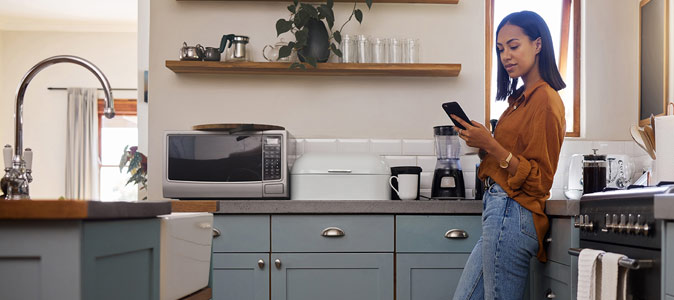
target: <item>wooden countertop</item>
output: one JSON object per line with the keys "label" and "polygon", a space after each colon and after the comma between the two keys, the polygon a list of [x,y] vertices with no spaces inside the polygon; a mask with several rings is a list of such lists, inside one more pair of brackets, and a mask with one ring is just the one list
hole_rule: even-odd
{"label": "wooden countertop", "polygon": [[159,215],[171,213],[172,206],[170,202],[112,202],[90,201],[66,200],[0,200],[0,220],[43,219],[115,219],[138,218],[147,218]]}
{"label": "wooden countertop", "polygon": [[205,212],[214,213],[218,211],[219,207],[219,201],[211,200],[175,200],[171,202],[171,212]]}

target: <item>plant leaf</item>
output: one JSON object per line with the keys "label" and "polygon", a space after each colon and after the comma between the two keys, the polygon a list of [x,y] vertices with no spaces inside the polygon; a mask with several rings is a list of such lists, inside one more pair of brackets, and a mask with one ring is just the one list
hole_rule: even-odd
{"label": "plant leaf", "polygon": [[294,14],[295,12],[296,14],[296,7],[298,7],[294,4],[292,4],[287,7],[287,8],[290,12]]}
{"label": "plant leaf", "polygon": [[309,19],[310,18],[309,13],[305,10],[301,8],[300,9],[295,16],[293,22],[296,28],[303,28],[306,23]]}
{"label": "plant leaf", "polygon": [[277,36],[277,37],[283,33],[287,32],[288,31],[292,28],[292,25],[293,23],[284,19],[279,19],[276,24]]}
{"label": "plant leaf", "polygon": [[332,43],[331,42],[330,47],[334,54],[341,58],[342,56],[342,52],[338,49],[334,43]]}
{"label": "plant leaf", "polygon": [[306,57],[306,62],[315,68],[317,67],[317,59],[314,57]]}
{"label": "plant leaf", "polygon": [[327,6],[331,9],[332,9],[334,4],[334,0],[327,0]]}
{"label": "plant leaf", "polygon": [[360,9],[356,9],[354,15],[355,13],[355,16],[358,22],[362,24],[363,14],[361,10]]}
{"label": "plant leaf", "polygon": [[120,174],[122,172],[124,167],[128,161],[129,160],[129,156],[127,151],[129,147],[128,144],[124,149],[123,154],[121,157],[119,165]]}
{"label": "plant leaf", "polygon": [[296,5],[298,5],[298,0],[293,0],[294,5],[298,6]]}
{"label": "plant leaf", "polygon": [[330,29],[334,26],[334,14],[331,8],[330,8],[326,5],[323,4],[318,7],[319,15],[325,18],[327,22]]}
{"label": "plant leaf", "polygon": [[335,31],[333,34],[333,37],[337,43],[341,43],[341,33],[339,31]]}
{"label": "plant leaf", "polygon": [[303,28],[303,29],[296,32],[295,35],[296,39],[296,43],[295,47],[296,49],[300,49],[304,47],[306,44],[306,43],[308,36],[308,28]]}
{"label": "plant leaf", "polygon": [[313,6],[309,4],[301,3],[300,6],[300,10],[305,11],[310,17],[318,19],[318,13],[317,9]]}
{"label": "plant leaf", "polygon": [[278,57],[279,59],[290,56],[290,55],[292,51],[292,46],[286,45],[287,46],[282,46],[279,50],[279,55]]}
{"label": "plant leaf", "polygon": [[369,10],[370,8],[371,10],[371,5],[372,7],[373,0],[365,0]]}

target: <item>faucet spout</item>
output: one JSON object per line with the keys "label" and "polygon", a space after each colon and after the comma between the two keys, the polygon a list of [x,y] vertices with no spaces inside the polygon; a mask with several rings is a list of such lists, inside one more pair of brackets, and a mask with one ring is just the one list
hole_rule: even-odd
{"label": "faucet spout", "polygon": [[[82,66],[93,73],[103,87],[104,95],[104,115],[108,118],[113,118],[115,114],[114,105],[114,101],[109,83],[106,77],[100,69],[90,62],[80,57],[67,55],[60,55],[47,58],[41,61],[31,68],[23,77],[17,90],[16,96],[15,119],[15,145],[12,169],[12,174],[21,174],[21,177],[25,177],[26,170],[23,158],[23,119],[22,115],[23,107],[23,99],[28,85],[33,78],[43,69],[54,64],[67,62],[76,64]],[[19,189],[11,189],[7,191],[6,199],[29,199],[27,182],[24,187]],[[16,183],[23,179],[19,178],[15,178]],[[12,182],[12,177],[9,181]]]}

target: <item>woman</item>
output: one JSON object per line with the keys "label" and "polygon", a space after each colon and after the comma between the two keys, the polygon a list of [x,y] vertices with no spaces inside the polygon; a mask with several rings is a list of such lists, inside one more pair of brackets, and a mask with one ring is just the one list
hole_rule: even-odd
{"label": "woman", "polygon": [[[481,160],[478,176],[487,183],[488,189],[484,194],[482,236],[470,255],[454,296],[454,300],[481,299],[522,299],[528,275],[530,258],[536,255],[541,262],[547,261],[542,242],[549,226],[544,210],[552,183],[565,133],[564,105],[557,91],[565,87],[556,65],[550,32],[544,20],[535,12],[523,11],[510,14],[501,21],[496,32],[496,48],[498,55],[497,100],[508,100],[509,106],[502,114],[495,129],[493,137],[483,125],[475,121],[470,124],[453,115],[451,116],[467,129],[459,130],[459,136],[470,146],[480,148]],[[517,88],[519,78],[523,80],[523,86]]]}

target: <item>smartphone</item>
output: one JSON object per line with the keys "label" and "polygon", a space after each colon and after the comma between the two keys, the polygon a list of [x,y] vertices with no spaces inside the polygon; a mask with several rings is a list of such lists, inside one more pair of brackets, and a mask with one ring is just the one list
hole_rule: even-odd
{"label": "smartphone", "polygon": [[450,120],[454,123],[455,126],[463,130],[467,129],[453,118],[449,115],[453,114],[468,123],[471,124],[471,122],[463,110],[457,102],[448,102],[442,104],[443,109],[444,109],[448,116],[450,116]]}

